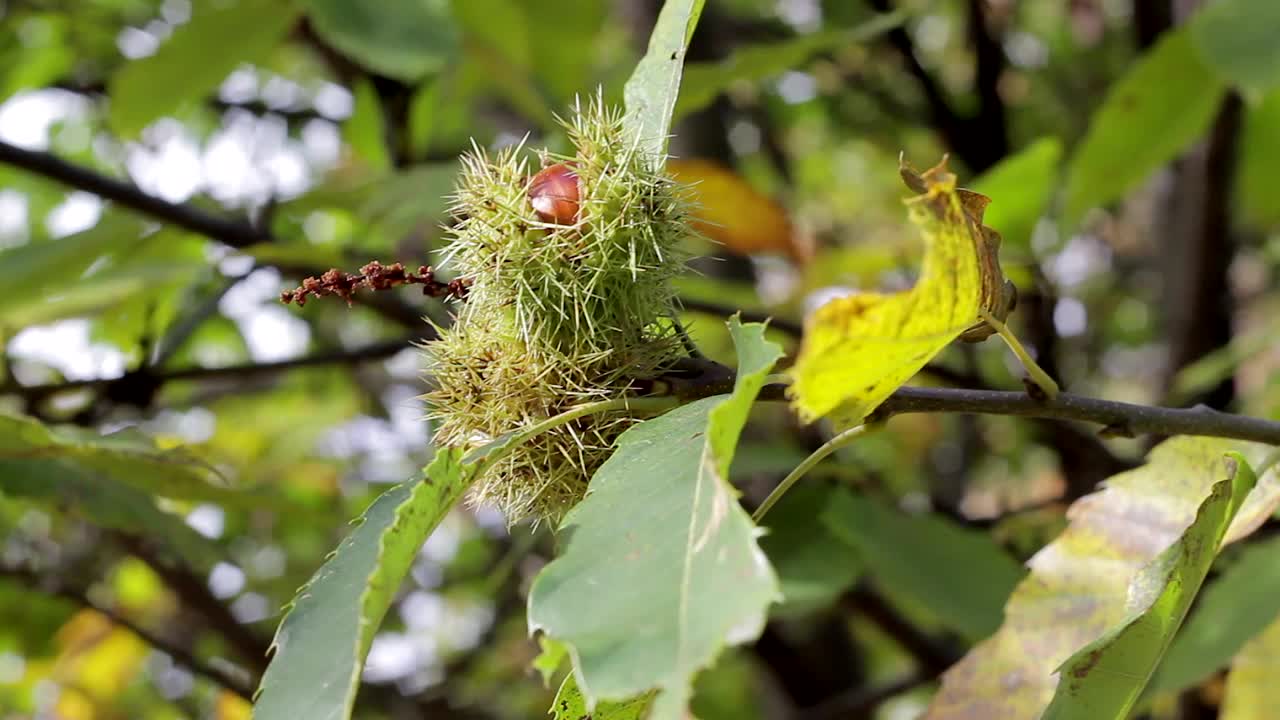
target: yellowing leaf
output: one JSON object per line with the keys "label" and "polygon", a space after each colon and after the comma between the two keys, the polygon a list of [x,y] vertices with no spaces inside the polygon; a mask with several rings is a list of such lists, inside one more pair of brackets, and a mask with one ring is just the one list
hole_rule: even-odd
{"label": "yellowing leaf", "polygon": [[812,259],[814,248],[810,240],[796,232],[784,208],[770,198],[757,191],[736,173],[714,162],[700,159],[669,159],[665,167],[677,180],[687,185],[694,207],[694,225],[701,233],[740,254],[776,252],[785,254],[798,264],[805,264]]}
{"label": "yellowing leaf", "polygon": [[860,293],[830,301],[809,318],[800,354],[792,371],[793,381],[790,391],[794,407],[806,422],[835,412],[841,424],[857,424],[952,341],[964,335],[967,340],[983,339],[990,331],[979,319],[981,307],[1003,320],[1011,306],[996,255],[1000,239],[997,233],[981,224],[988,197],[956,187],[956,177],[946,169],[945,161],[920,175],[903,165],[903,181],[920,195],[907,200],[910,220],[923,234],[925,246],[921,274],[913,289],[894,294]]}
{"label": "yellowing leaf", "polygon": [[[1000,629],[948,670],[926,716],[926,720],[987,720],[991,718],[1039,718],[1049,705],[1059,685],[1058,670],[1089,674],[1078,666],[1064,668],[1062,664],[1087,645],[1142,616],[1157,598],[1171,606],[1163,592],[1179,580],[1161,571],[1156,559],[1174,557],[1166,551],[1183,537],[1219,480],[1233,476],[1234,468],[1224,454],[1237,451],[1253,466],[1270,454],[1268,445],[1181,435],[1154,447],[1145,466],[1110,477],[1102,490],[1075,502],[1067,513],[1071,523],[1063,533],[1029,560],[1030,574],[1018,585],[1005,606],[1005,619]],[[1274,468],[1262,474],[1227,528],[1223,543],[1239,540],[1257,528],[1275,509],[1280,497],[1280,480]],[[1127,669],[1129,681],[1144,683],[1150,670],[1149,656],[1141,663],[1136,661]],[[1184,608],[1180,605],[1168,613],[1167,632],[1177,628]],[[1085,717],[1118,717],[1110,713]],[[1157,632],[1147,637],[1161,639]]]}
{"label": "yellowing leaf", "polygon": [[1280,705],[1280,683],[1275,682],[1280,669],[1280,617],[1260,634],[1243,647],[1234,659],[1228,676],[1220,717],[1224,720],[1266,720]]}

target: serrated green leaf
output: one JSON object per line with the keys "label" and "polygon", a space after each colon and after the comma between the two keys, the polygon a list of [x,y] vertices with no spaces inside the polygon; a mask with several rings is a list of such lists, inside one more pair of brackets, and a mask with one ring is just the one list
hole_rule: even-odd
{"label": "serrated green leaf", "polygon": [[1066,183],[1063,223],[1072,228],[1089,209],[1118,200],[1201,136],[1210,123],[1224,90],[1222,84],[1204,64],[1185,28],[1167,34],[1129,69],[1110,89],[1100,108],[1092,116],[1087,134],[1073,153]]}
{"label": "serrated green leaf", "polygon": [[678,119],[709,106],[720,93],[741,82],[757,83],[796,67],[802,63],[819,54],[864,43],[902,24],[906,18],[906,13],[899,11],[876,16],[853,28],[830,30],[803,35],[781,42],[749,46],[736,49],[725,59],[713,62],[689,63],[685,68],[678,100],[674,109],[674,118]]}
{"label": "serrated green leaf", "polygon": [[178,27],[153,55],[124,64],[112,77],[109,84],[109,121],[115,132],[131,138],[155,119],[175,111],[185,104],[207,97],[238,65],[260,61],[284,38],[299,16],[297,5],[287,0],[236,0],[222,3],[196,3],[191,21]]}
{"label": "serrated green leaf", "polygon": [[1232,564],[1204,590],[1184,628],[1176,636],[1152,682],[1152,689],[1158,692],[1177,692],[1193,686],[1230,663],[1233,656],[1252,638],[1258,635],[1280,615],[1280,538],[1271,538],[1244,548]]}
{"label": "serrated green leaf", "polygon": [[550,714],[557,720],[641,720],[653,701],[653,692],[648,692],[632,699],[616,702],[602,702],[595,704],[594,708],[589,707],[586,699],[577,684],[574,675],[570,674],[563,681],[554,700]]}
{"label": "serrated green leaf", "polygon": [[[1131,584],[1143,569],[1174,543],[1190,525],[1215,483],[1230,475],[1224,453],[1237,452],[1256,464],[1272,450],[1264,445],[1203,437],[1175,437],[1155,447],[1144,466],[1109,478],[1102,489],[1074,503],[1069,512],[1070,523],[1063,533],[1029,560],[1031,572],[1016,588],[1005,607],[1005,619],[1000,629],[944,674],[943,681],[926,717],[932,720],[976,720],[996,717],[1037,718],[1051,702],[1058,681],[1056,671],[1072,654],[1129,618]],[[1273,468],[1264,474],[1226,532],[1225,543],[1246,536],[1271,515],[1280,499],[1280,480]]]}
{"label": "serrated green leaf", "polygon": [[983,222],[1000,233],[1004,249],[1014,248],[1029,253],[1032,233],[1039,218],[1043,215],[1056,188],[1062,149],[1061,141],[1055,137],[1044,137],[1030,144],[1015,154],[1008,156],[973,181],[973,190],[999,200],[988,207]]}
{"label": "serrated green leaf", "polygon": [[1237,453],[1229,453],[1228,478],[1215,482],[1190,525],[1175,542],[1140,571],[1131,583],[1125,610],[1128,617],[1096,640],[1078,651],[1059,668],[1061,680],[1044,716],[1045,720],[1123,720],[1135,704],[1176,633],[1210,569],[1233,518],[1256,483],[1256,477],[1244,458]]}
{"label": "serrated green leaf", "polygon": [[704,399],[633,427],[619,437],[617,450],[592,478],[588,496],[566,516],[563,527],[568,539],[562,554],[539,573],[529,595],[530,630],[541,630],[570,646],[578,682],[591,702],[626,700],[654,688],[658,690],[650,720],[678,719],[688,703],[692,675],[709,664],[725,645],[749,641],[762,630],[767,606],[778,598],[777,580],[755,540],[759,532],[736,501],[736,493],[727,481],[728,467],[747,414],[770,369],[781,355],[780,347],[763,339],[763,325],[741,326],[735,318],[730,324],[740,358],[734,394]]}
{"label": "serrated green leaf", "polygon": [[1280,4],[1270,0],[1219,0],[1206,5],[1189,24],[1196,47],[1206,64],[1212,68],[1222,80],[1247,91],[1261,92],[1280,87],[1280,42],[1276,41],[1280,33]]}
{"label": "serrated green leaf", "polygon": [[760,544],[778,575],[783,598],[783,604],[771,612],[775,616],[799,615],[828,606],[855,583],[864,572],[864,567],[856,552],[824,523],[815,522],[837,493],[833,488],[813,483],[798,485],[790,490],[769,513],[763,523],[768,533],[761,538]]}
{"label": "serrated green leaf", "polygon": [[855,549],[870,578],[887,593],[928,611],[937,621],[974,642],[988,636],[999,627],[1004,603],[1024,573],[1016,561],[995,543],[988,534],[963,528],[933,514],[911,516],[842,488],[833,494],[820,518],[825,526]]}
{"label": "serrated green leaf", "polygon": [[452,18],[449,0],[387,0],[379,3],[353,2],[349,0],[303,0],[309,18],[318,34],[337,49],[368,69],[407,82],[414,82],[441,69],[457,54],[460,44],[459,34]]}
{"label": "serrated green leaf", "polygon": [[1265,630],[1245,645],[1233,660],[1226,684],[1219,720],[1271,720],[1280,704],[1280,685],[1277,681],[1277,670],[1280,666],[1280,618],[1276,618]]}
{"label": "serrated green leaf", "polygon": [[424,478],[404,482],[381,495],[364,514],[360,523],[298,594],[274,637],[274,654],[260,685],[252,716],[258,720],[346,720],[351,717],[364,660],[375,634],[420,546],[470,485],[475,470],[462,464],[460,450],[439,449]]}
{"label": "serrated green leaf", "polygon": [[679,92],[684,61],[688,46],[702,11],[705,0],[666,0],[650,37],[647,53],[639,62],[624,88],[626,112],[624,122],[641,149],[659,162],[665,158],[673,112]]}

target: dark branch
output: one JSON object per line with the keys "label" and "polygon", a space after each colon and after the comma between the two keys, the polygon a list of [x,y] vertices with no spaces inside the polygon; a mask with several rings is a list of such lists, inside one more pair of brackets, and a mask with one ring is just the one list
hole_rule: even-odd
{"label": "dark branch", "polygon": [[105,176],[65,161],[49,153],[28,150],[0,141],[0,162],[17,167],[58,182],[93,194],[165,222],[217,240],[232,247],[243,248],[260,243],[270,242],[274,239],[266,232],[247,223],[221,218],[185,204],[172,203],[144,192],[130,183]]}
{"label": "dark branch", "polygon": [[109,619],[112,623],[128,630],[154,648],[168,655],[178,664],[247,700],[252,700],[254,682],[246,671],[240,670],[245,677],[238,677],[197,657],[187,649],[150,631],[112,609],[98,605],[89,598],[87,590],[63,585],[60,579],[41,576],[28,568],[0,566],[0,577],[7,577],[17,581],[33,591],[67,600],[80,607],[94,610]]}
{"label": "dark branch", "polygon": [[169,381],[196,380],[241,379],[278,373],[300,368],[328,365],[351,365],[380,360],[390,357],[418,342],[434,338],[434,330],[423,322],[420,334],[377,343],[353,350],[333,350],[293,359],[267,363],[251,363],[211,368],[199,367],[165,371],[139,370],[119,378],[79,380],[41,385],[24,386],[11,384],[0,388],[0,394],[16,394],[30,398],[40,398],[70,390],[106,387],[138,380],[137,373],[146,373],[150,381],[158,384]]}

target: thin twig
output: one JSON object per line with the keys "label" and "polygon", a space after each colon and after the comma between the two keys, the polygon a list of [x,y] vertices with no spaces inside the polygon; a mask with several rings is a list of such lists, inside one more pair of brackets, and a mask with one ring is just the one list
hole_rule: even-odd
{"label": "thin twig", "polygon": [[[158,382],[193,380],[240,379],[277,373],[300,368],[328,365],[356,364],[381,360],[394,355],[410,347],[416,342],[432,339],[435,335],[431,327],[424,324],[420,334],[382,342],[351,350],[333,350],[293,359],[266,363],[250,363],[211,368],[199,367],[154,372],[152,379]],[[43,397],[70,390],[101,387],[120,382],[125,378],[97,378],[38,385],[25,386],[12,384],[0,386],[0,394],[14,394],[34,398]]]}
{"label": "thin twig", "polygon": [[79,606],[99,613],[115,624],[129,631],[154,648],[168,655],[178,664],[251,702],[254,683],[247,670],[240,669],[244,677],[238,677],[197,657],[187,649],[156,634],[110,608],[103,607],[90,599],[86,590],[63,585],[60,579],[41,576],[28,568],[0,566],[0,576],[14,579],[33,591],[67,600]]}

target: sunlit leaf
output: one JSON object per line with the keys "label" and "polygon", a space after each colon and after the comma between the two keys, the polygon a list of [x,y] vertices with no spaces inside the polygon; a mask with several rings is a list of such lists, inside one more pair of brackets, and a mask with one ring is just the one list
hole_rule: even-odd
{"label": "sunlit leaf", "polygon": [[919,371],[930,359],[980,320],[979,309],[984,307],[999,318],[1006,312],[1001,296],[1005,282],[996,257],[1000,236],[982,224],[987,197],[956,187],[956,177],[945,168],[945,161],[919,176],[904,167],[904,178],[920,195],[907,200],[911,221],[923,234],[925,247],[920,277],[912,289],[895,294],[861,293],[835,299],[818,309],[808,320],[799,358],[791,371],[794,381],[789,391],[795,409],[807,422],[834,412],[839,424],[858,424],[887,397]]}
{"label": "sunlit leaf", "polygon": [[632,699],[616,702],[600,702],[595,704],[594,708],[589,707],[587,701],[577,684],[574,675],[570,674],[566,677],[558,691],[551,709],[551,716],[557,720],[581,720],[586,717],[592,720],[642,720],[653,699],[653,692],[648,692]]}
{"label": "sunlit leaf", "polygon": [[1092,720],[1127,717],[1178,630],[1216,556],[1230,523],[1257,481],[1255,475],[1241,455],[1231,453],[1224,469],[1228,477],[1214,484],[1190,526],[1170,546],[1140,570],[1130,583],[1124,620],[1072,655],[1059,669],[1060,680],[1053,699],[1043,717],[1047,720]]}
{"label": "sunlit leaf", "polygon": [[1280,44],[1275,41],[1280,30],[1280,4],[1269,0],[1218,0],[1205,5],[1189,24],[1196,46],[1205,62],[1224,80],[1246,90],[1260,92],[1280,87]]}
{"label": "sunlit leaf", "polygon": [[[1129,619],[1132,585],[1143,569],[1174,543],[1191,524],[1215,483],[1234,474],[1224,453],[1239,452],[1253,464],[1268,455],[1269,447],[1236,441],[1195,437],[1175,437],[1154,448],[1144,466],[1109,478],[1104,489],[1077,501],[1069,511],[1070,524],[1064,532],[1029,561],[1031,573],[1018,585],[1005,607],[1005,619],[1000,629],[944,674],[943,683],[926,717],[932,720],[974,720],[998,717],[1038,717],[1050,703],[1058,682],[1056,671],[1073,653]],[[1236,514],[1224,541],[1231,542],[1250,533],[1273,512],[1280,499],[1280,483],[1274,470],[1267,471]],[[1149,598],[1162,590],[1158,586],[1154,592],[1143,591],[1134,596]],[[1134,670],[1145,681],[1147,670]]]}
{"label": "sunlit leaf", "polygon": [[109,120],[116,132],[127,137],[133,136],[158,117],[175,112],[186,103],[199,100],[211,94],[230,73],[242,64],[258,61],[278,44],[297,20],[299,13],[295,3],[282,0],[236,0],[232,2],[194,4],[192,20],[179,26],[154,54],[125,64],[110,80]]}
{"label": "sunlit leaf", "polygon": [[452,19],[449,0],[393,0],[376,3],[354,2],[347,0],[301,0],[317,33],[335,48],[370,70],[407,82],[417,81],[432,72],[440,70],[459,51],[459,35]]}
{"label": "sunlit leaf", "polygon": [[1223,720],[1269,720],[1280,705],[1280,684],[1277,679],[1280,668],[1280,616],[1258,635],[1244,646],[1232,662],[1219,717]]}
{"label": "sunlit leaf", "polygon": [[750,641],[762,630],[767,606],[778,599],[778,583],[756,541],[759,532],[737,502],[735,490],[727,483],[728,468],[752,402],[782,350],[763,339],[762,325],[739,326],[736,319],[730,324],[740,358],[734,394],[704,399],[635,426],[620,436],[615,454],[594,474],[587,498],[567,514],[562,529],[568,540],[560,556],[541,571],[530,590],[528,625],[570,645],[579,687],[593,701],[624,701],[652,689],[659,690],[650,720],[679,719],[688,703],[692,675],[709,664],[725,645]]}
{"label": "sunlit leaf", "polygon": [[1008,156],[973,181],[973,190],[999,200],[988,207],[983,222],[999,232],[1004,242],[1004,249],[1015,248],[1029,253],[1032,233],[1037,222],[1044,213],[1057,186],[1058,173],[1062,150],[1061,141],[1055,137],[1046,137],[1032,143],[1015,154]]}
{"label": "sunlit leaf", "polygon": [[1270,538],[1244,548],[1237,559],[1215,580],[1205,588],[1184,628],[1176,636],[1152,682],[1153,690],[1165,692],[1180,691],[1196,684],[1230,663],[1233,656],[1252,638],[1258,635],[1280,615],[1280,538]]}
{"label": "sunlit leaf", "polygon": [[689,42],[698,22],[705,0],[666,0],[650,37],[647,53],[637,65],[624,90],[626,110],[625,123],[632,135],[637,138],[641,148],[655,158],[664,158],[667,146],[673,111],[679,92],[684,61]]}
{"label": "sunlit leaf", "polygon": [[833,494],[820,518],[830,531],[854,548],[869,577],[888,594],[928,611],[939,623],[973,641],[985,638],[1000,626],[1003,604],[1023,574],[1018,564],[985,533],[962,528],[938,516],[928,514],[910,516],[844,489]]}
{"label": "sunlit leaf", "polygon": [[773,200],[754,189],[746,180],[727,168],[709,160],[695,159],[684,160],[672,158],[667,161],[667,170],[679,181],[685,184],[693,207],[694,225],[699,232],[735,252],[745,254],[772,252],[786,254],[799,264],[805,264],[813,257],[812,241],[796,232],[791,223],[786,210]]}
{"label": "sunlit leaf", "polygon": [[475,469],[460,463],[461,451],[439,449],[424,478],[410,480],[387,491],[371,505],[356,528],[296,596],[275,636],[273,658],[260,684],[253,715],[259,720],[345,720],[351,717],[364,660],[378,628],[422,543],[468,488]]}
{"label": "sunlit leaf", "polygon": [[1110,88],[1101,106],[1092,116],[1087,134],[1072,156],[1065,192],[1064,223],[1069,227],[1075,225],[1087,210],[1118,200],[1201,136],[1210,123],[1224,87],[1201,60],[1186,29],[1167,33]]}

